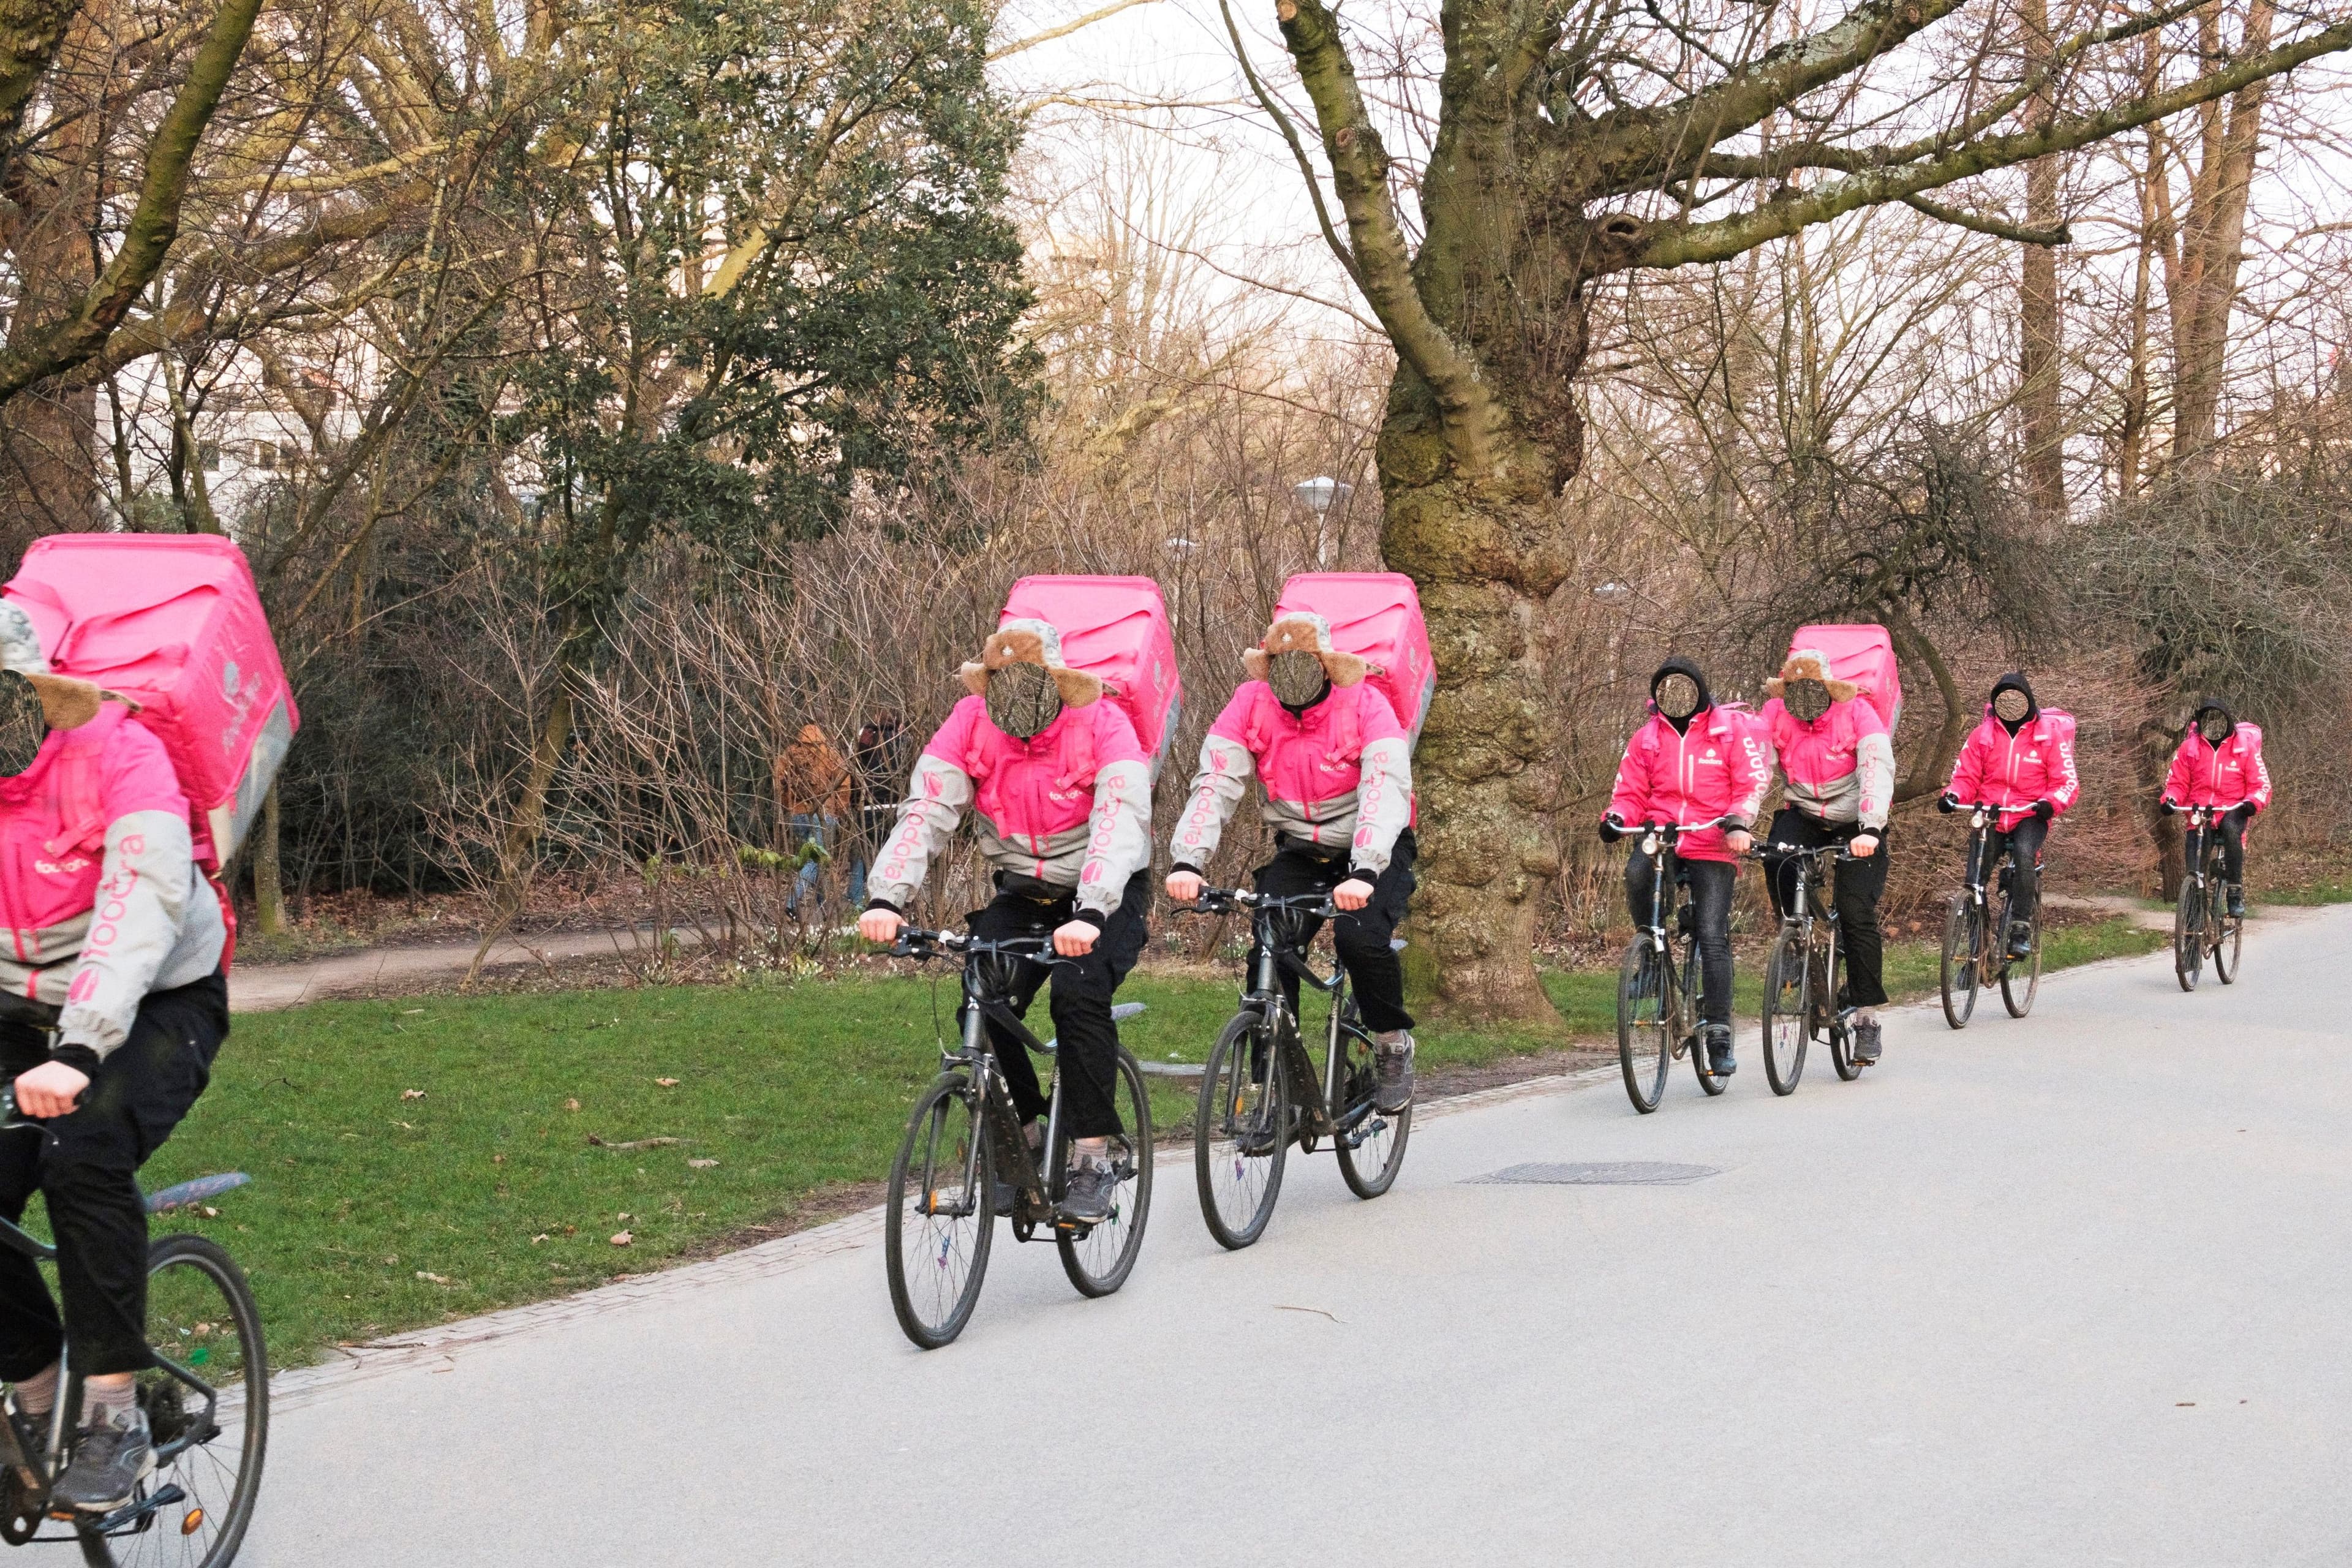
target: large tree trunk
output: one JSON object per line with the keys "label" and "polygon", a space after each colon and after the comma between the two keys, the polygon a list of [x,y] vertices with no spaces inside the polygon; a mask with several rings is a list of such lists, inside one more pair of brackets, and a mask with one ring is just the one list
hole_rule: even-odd
{"label": "large tree trunk", "polygon": [[275,783],[266,794],[261,817],[251,843],[252,867],[257,930],[264,935],[282,935],[288,928],[280,859],[281,819],[278,791]]}
{"label": "large tree trunk", "polygon": [[[2039,519],[2046,523],[2063,521],[2065,511],[2061,361],[2063,332],[2055,247],[2031,244],[2021,247],[2020,404],[2028,499]],[[2048,231],[2059,226],[2062,158],[2052,155],[2032,161],[2026,168],[2026,216],[2029,228]],[[2026,60],[2032,66],[2046,66],[2053,47],[2045,0],[2022,0],[2021,9]],[[2037,127],[2046,125],[2056,114],[2054,88],[2037,95],[2029,121]]]}
{"label": "large tree trunk", "polygon": [[[2176,354],[2173,452],[2175,464],[2209,471],[2219,457],[2216,437],[2230,323],[2238,288],[2252,177],[2255,167],[2266,82],[2255,82],[2222,103],[2210,103],[2200,110],[2199,165],[2193,177],[2189,218],[2181,228],[2178,264],[2168,270]],[[2268,42],[2274,16],[2273,0],[2251,0],[2245,26],[2245,37],[2258,47]],[[2200,14],[2200,46],[2210,50],[2221,47],[2217,6]]]}

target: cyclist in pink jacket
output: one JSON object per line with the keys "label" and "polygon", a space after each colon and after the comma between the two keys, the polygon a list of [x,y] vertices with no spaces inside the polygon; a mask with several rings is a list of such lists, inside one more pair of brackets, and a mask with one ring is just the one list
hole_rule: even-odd
{"label": "cyclist in pink jacket", "polygon": [[[1050,1010],[1066,1065],[1063,1109],[1075,1143],[1062,1213],[1076,1222],[1107,1219],[1115,1185],[1108,1144],[1122,1129],[1115,1100],[1118,1035],[1110,1010],[1114,993],[1139,958],[1148,932],[1150,805],[1149,763],[1129,719],[1094,675],[1065,667],[1058,630],[1045,621],[1011,620],[988,637],[980,661],[964,665],[961,678],[973,694],[960,701],[916,762],[908,800],[868,875],[869,900],[858,929],[869,942],[892,942],[904,921],[905,908],[970,806],[984,858],[994,869],[995,897],[968,921],[972,935],[989,942],[1050,935],[1055,954],[1079,963],[1052,966]],[[1034,1144],[1049,1105],[1026,1051],[991,1025],[991,1043]],[[1050,971],[1045,963],[1024,963],[1013,1007],[1023,1014]]]}
{"label": "cyclist in pink jacket", "polygon": [[166,1141],[204,1089],[229,1025],[223,961],[229,933],[220,900],[194,859],[188,801],[161,741],[133,719],[131,706],[88,682],[51,673],[30,620],[16,605],[0,604],[0,892],[9,932],[0,948],[0,1063],[22,1115],[46,1122],[45,1132],[0,1132],[0,1213],[16,1221],[36,1189],[43,1194],[57,1247],[63,1316],[33,1262],[0,1250],[0,1378],[14,1385],[11,1413],[30,1452],[45,1450],[59,1385],[59,1346],[67,1345],[83,1393],[71,1459],[50,1497],[54,1505],[93,1514],[124,1506],[153,1467],[152,1436],[134,1393],[135,1373],[152,1365],[146,1337],[148,1229],[137,1170]]}
{"label": "cyclist in pink jacket", "polygon": [[[1243,659],[1250,679],[1240,686],[1202,742],[1195,780],[1174,834],[1167,892],[1179,904],[1195,900],[1203,886],[1202,874],[1255,773],[1264,788],[1263,819],[1275,834],[1276,854],[1255,874],[1256,891],[1276,897],[1324,892],[1340,911],[1333,939],[1375,1043],[1377,1107],[1391,1115],[1410,1105],[1413,1089],[1413,1019],[1404,1007],[1402,966],[1391,943],[1395,927],[1408,912],[1416,852],[1409,737],[1385,696],[1366,679],[1368,661],[1335,650],[1325,618],[1303,612],[1285,616]],[[1298,980],[1286,973],[1283,982],[1296,1011]]]}
{"label": "cyclist in pink jacket", "polygon": [[1982,805],[1996,808],[1988,837],[1984,874],[1989,878],[2005,852],[2012,865],[2011,923],[2006,936],[2007,956],[2019,962],[2031,957],[2032,921],[2037,908],[2042,855],[2050,825],[2075,803],[2081,792],[2074,755],[2075,724],[2071,713],[2042,708],[2024,673],[2002,675],[1990,690],[1983,719],[1963,744],[1948,784],[1937,805],[1947,814]]}
{"label": "cyclist in pink jacket", "polygon": [[[2165,811],[2178,813],[2198,805],[2219,810],[2213,827],[2221,837],[2229,915],[2242,920],[2245,910],[2243,893],[2244,837],[2253,816],[2269,805],[2273,786],[2262,752],[2262,731],[2254,724],[2238,721],[2225,700],[2209,695],[2201,700],[2175,753],[2159,801]],[[2200,847],[2192,832],[2187,849],[2192,864]]]}
{"label": "cyclist in pink jacket", "polygon": [[[1848,1001],[1853,1007],[1853,1054],[1859,1061],[1876,1061],[1881,1050],[1881,1027],[1874,1010],[1887,1001],[1883,981],[1883,937],[1876,913],[1887,875],[1883,846],[1894,791],[1895,765],[1891,739],[1881,716],[1853,683],[1832,677],[1826,655],[1816,649],[1796,649],[1778,675],[1763,683],[1769,699],[1759,717],[1783,773],[1785,803],[1771,823],[1767,843],[1812,848],[1841,842],[1855,858],[1840,865],[1835,875],[1835,901],[1847,952]],[[1768,886],[1776,910],[1784,910],[1795,889],[1792,858],[1766,849]]]}
{"label": "cyclist in pink jacket", "polygon": [[[1720,1077],[1736,1071],[1730,1023],[1734,974],[1729,923],[1738,858],[1750,848],[1753,823],[1771,778],[1769,753],[1748,718],[1717,706],[1696,663],[1678,656],[1664,662],[1651,679],[1650,717],[1628,742],[1600,835],[1612,844],[1651,825],[1699,825],[1681,833],[1670,856],[1669,875],[1688,889],[1696,919],[1702,984],[1700,1015],[1712,1072]],[[1654,878],[1647,859],[1636,853],[1628,858],[1625,878],[1629,910],[1637,928],[1652,922]]]}

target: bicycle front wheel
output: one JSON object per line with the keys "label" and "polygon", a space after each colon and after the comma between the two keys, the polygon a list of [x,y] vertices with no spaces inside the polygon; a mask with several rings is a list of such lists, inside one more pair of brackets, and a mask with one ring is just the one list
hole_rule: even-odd
{"label": "bicycle front wheel", "polygon": [[907,1337],[925,1350],[944,1347],[962,1332],[979,1299],[993,1235],[992,1172],[980,1089],[969,1076],[951,1072],[943,1074],[919,1099],[888,1180],[886,1215],[886,1260],[893,1309]]}
{"label": "bicycle front wheel", "polygon": [[[1125,1283],[1137,1262],[1147,1223],[1155,1163],[1148,1089],[1136,1059],[1122,1045],[1117,1051],[1114,1103],[1125,1131],[1111,1139],[1111,1155],[1116,1182],[1109,1216],[1077,1232],[1057,1226],[1055,1243],[1066,1276],[1080,1293],[1093,1299],[1115,1292]],[[1067,1138],[1055,1169],[1068,1169]]]}
{"label": "bicycle front wheel", "polygon": [[85,1559],[91,1562],[223,1568],[234,1560],[250,1522],[263,1468],[268,1428],[268,1369],[258,1311],[243,1272],[226,1251],[208,1237],[173,1234],[151,1244],[148,1321],[151,1348],[160,1365],[138,1374],[137,1398],[147,1413],[155,1447],[156,1468],[142,1495],[152,1498],[172,1488],[182,1494],[131,1530],[104,1538],[89,1531],[80,1538]]}
{"label": "bicycle front wheel", "polygon": [[1982,917],[1972,898],[1963,895],[1950,900],[1943,935],[1940,969],[1940,993],[1943,1010],[1949,1026],[1955,1030],[1965,1028],[1972,1014],[1979,984],[1979,958],[1982,946]]}
{"label": "bicycle front wheel", "polygon": [[1289,1142],[1286,1078],[1273,1025],[1264,1013],[1251,1008],[1230,1020],[1211,1052],[1203,1074],[1194,1128],[1196,1184],[1204,1223],[1214,1239],[1229,1250],[1255,1243],[1270,1219],[1281,1185]]}
{"label": "bicycle front wheel", "polygon": [[2195,989],[2201,974],[2206,947],[2206,917],[2202,891],[2192,879],[2184,881],[2176,908],[2174,943],[2176,976],[2181,990],[2189,993]]}
{"label": "bicycle front wheel", "polygon": [[1672,980],[1666,957],[1647,933],[1637,935],[1622,958],[1617,1002],[1617,1023],[1622,1071],[1627,1091],[1636,1110],[1646,1114],[1657,1109],[1671,1066],[1673,1021]]}
{"label": "bicycle front wheel", "polygon": [[1401,1170],[1409,1137],[1412,1112],[1411,1105],[1394,1115],[1380,1111],[1375,1102],[1378,1075],[1374,1043],[1360,1029],[1343,1024],[1339,1033],[1339,1104],[1334,1107],[1335,1149],[1344,1183],[1356,1196],[1367,1200],[1380,1196],[1391,1186]]}
{"label": "bicycle front wheel", "polygon": [[1794,1091],[1801,1079],[1810,1041],[1810,982],[1807,943],[1799,930],[1783,930],[1770,950],[1766,967],[1762,1037],[1768,1081],[1776,1095],[1784,1097]]}
{"label": "bicycle front wheel", "polygon": [[[2005,1008],[2011,1016],[2021,1019],[2029,1015],[2036,995],[2042,965],[2042,932],[2037,915],[2029,924],[2029,956],[2022,960],[2011,960],[2005,963],[2000,976],[2000,987]],[[2006,935],[2008,911],[2004,910],[2004,939]]]}

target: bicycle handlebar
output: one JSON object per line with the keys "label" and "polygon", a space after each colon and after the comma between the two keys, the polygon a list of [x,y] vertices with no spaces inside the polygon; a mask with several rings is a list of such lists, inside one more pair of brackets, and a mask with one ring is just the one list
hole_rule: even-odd
{"label": "bicycle handlebar", "polygon": [[1192,902],[1174,905],[1175,914],[1224,914],[1237,908],[1298,910],[1318,918],[1334,918],[1346,912],[1331,903],[1328,894],[1266,895],[1238,889],[1220,889],[1204,885]]}
{"label": "bicycle handlebar", "polygon": [[924,960],[953,954],[967,956],[998,954],[1015,957],[1044,964],[1076,963],[1052,952],[1050,937],[1020,938],[983,941],[964,933],[919,928],[903,925],[887,955]]}

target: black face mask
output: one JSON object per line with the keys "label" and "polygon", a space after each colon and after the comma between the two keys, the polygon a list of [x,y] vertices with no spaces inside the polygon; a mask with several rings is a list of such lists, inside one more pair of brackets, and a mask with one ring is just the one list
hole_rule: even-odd
{"label": "black face mask", "polygon": [[0,671],[0,776],[16,777],[31,766],[48,729],[38,695],[24,676],[13,671]]}
{"label": "black face mask", "polygon": [[2012,726],[2022,722],[2032,711],[2032,704],[2025,692],[2014,686],[2003,689],[1992,698],[1992,707],[1995,716],[2005,723]]}
{"label": "black face mask", "polygon": [[1320,700],[1325,688],[1326,671],[1320,658],[1313,652],[1293,649],[1274,655],[1269,661],[1268,683],[1278,702],[1292,709],[1305,708]]}
{"label": "black face mask", "polygon": [[1024,661],[1009,663],[989,673],[984,697],[989,720],[1006,734],[1024,741],[1034,737],[1058,717],[1063,706],[1059,691],[1050,673],[1039,665]]}
{"label": "black face mask", "polygon": [[1783,704],[1794,717],[1807,723],[1816,721],[1829,710],[1832,701],[1827,683],[1817,679],[1801,679],[1788,681],[1784,688]]}
{"label": "black face mask", "polygon": [[2229,739],[2233,731],[2233,723],[2221,713],[2209,711],[2200,719],[2198,728],[2200,734],[2210,744],[2217,747]]}
{"label": "black face mask", "polygon": [[1657,683],[1654,695],[1659,712],[1669,721],[1678,723],[1688,721],[1699,710],[1701,698],[1698,683],[1688,675],[1676,670],[1667,675]]}

